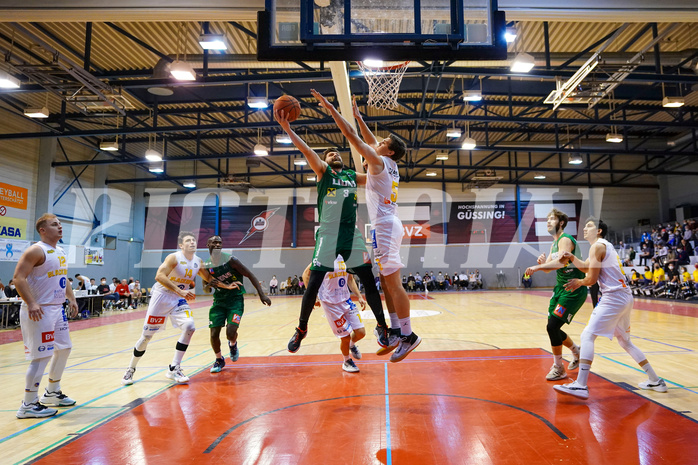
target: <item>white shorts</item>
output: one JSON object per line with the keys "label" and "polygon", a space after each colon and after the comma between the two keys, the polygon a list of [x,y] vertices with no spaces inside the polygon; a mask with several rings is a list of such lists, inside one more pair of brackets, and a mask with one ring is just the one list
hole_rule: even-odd
{"label": "white shorts", "polygon": [[173,294],[153,291],[144,322],[143,331],[143,336],[153,335],[164,326],[168,315],[174,328],[180,328],[191,321],[192,327],[194,323],[192,310],[185,299]]}
{"label": "white shorts", "polygon": [[68,349],[72,348],[72,342],[69,333],[68,319],[62,304],[41,306],[44,313],[43,317],[38,321],[33,321],[29,317],[27,304],[23,303],[20,308],[20,321],[26,359],[31,360],[43,358],[52,356],[54,350]]}
{"label": "white shorts", "polygon": [[401,221],[395,216],[391,219],[382,219],[379,223],[372,225],[371,237],[374,254],[374,259],[379,269],[379,273],[384,276],[389,276],[405,266],[401,261],[400,254],[400,246],[404,234],[404,230]]}
{"label": "white shorts", "polygon": [[625,336],[630,330],[630,314],[633,307],[634,300],[632,294],[621,291],[615,291],[613,292],[607,292],[602,295],[591,315],[588,324],[584,330],[594,335],[607,337],[611,339],[615,336],[621,338],[626,338]]}
{"label": "white shorts", "polygon": [[350,335],[353,330],[356,330],[364,327],[356,306],[350,299],[340,303],[329,303],[320,301],[331,329],[337,337],[345,337]]}

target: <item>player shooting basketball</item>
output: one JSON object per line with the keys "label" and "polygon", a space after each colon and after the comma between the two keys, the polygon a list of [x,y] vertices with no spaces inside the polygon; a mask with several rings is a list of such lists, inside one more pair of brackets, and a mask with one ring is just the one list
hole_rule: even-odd
{"label": "player shooting basketball", "polygon": [[404,232],[402,224],[397,215],[397,204],[399,181],[399,172],[396,162],[406,154],[406,143],[394,135],[379,141],[369,129],[363,120],[354,101],[354,115],[359,123],[362,139],[351,124],[347,121],[325,97],[311,88],[311,92],[324,108],[328,110],[342,133],[364,158],[368,165],[366,180],[366,193],[367,205],[372,227],[371,234],[375,261],[380,271],[381,284],[384,291],[393,329],[399,328],[400,334],[395,331],[391,333],[389,349],[397,347],[391,358],[391,362],[397,362],[403,359],[421,343],[421,338],[412,331],[410,316],[410,301],[401,283],[400,269],[404,267],[400,257],[400,246]]}
{"label": "player shooting basketball", "polygon": [[367,301],[377,320],[376,335],[382,348],[388,346],[388,330],[383,311],[381,299],[371,268],[370,258],[364,244],[364,240],[356,225],[356,214],[358,206],[356,191],[357,184],[365,183],[365,175],[359,175],[353,170],[345,169],[339,151],[333,148],[325,151],[323,159],[304,142],[291,128],[286,113],[282,110],[277,110],[274,116],[295,145],[303,154],[317,177],[317,204],[320,224],[316,234],[316,242],[307,289],[303,296],[299,324],[294,335],[288,343],[288,350],[295,353],[300,347],[301,341],[307,336],[307,325],[320,287],[326,273],[334,271],[334,263],[338,254],[344,257],[347,269],[359,277],[364,286]]}

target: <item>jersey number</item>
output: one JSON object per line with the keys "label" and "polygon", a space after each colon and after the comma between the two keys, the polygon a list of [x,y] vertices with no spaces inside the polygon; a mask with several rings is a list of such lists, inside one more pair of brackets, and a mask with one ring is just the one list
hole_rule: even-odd
{"label": "jersey number", "polygon": [[192,278],[193,274],[193,270],[191,269],[185,269],[185,277],[190,278]]}
{"label": "jersey number", "polygon": [[391,194],[390,198],[391,202],[396,203],[398,198],[398,189],[399,183],[394,181],[392,181]]}

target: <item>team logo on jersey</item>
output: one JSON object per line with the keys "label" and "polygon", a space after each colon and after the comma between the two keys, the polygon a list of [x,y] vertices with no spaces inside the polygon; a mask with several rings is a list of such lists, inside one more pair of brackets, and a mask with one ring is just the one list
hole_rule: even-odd
{"label": "team logo on jersey", "polygon": [[42,345],[38,347],[38,351],[40,352],[44,352],[46,349],[47,348],[43,345]]}
{"label": "team logo on jersey", "polygon": [[164,323],[166,318],[163,316],[151,316],[153,315],[149,316],[147,324],[152,325],[157,325],[162,324]]}
{"label": "team logo on jersey", "polygon": [[241,315],[235,314],[233,314],[232,318],[232,322],[238,324],[240,324],[241,319]]}
{"label": "team logo on jersey", "polygon": [[54,250],[49,250],[48,249],[47,254],[51,254],[55,252]]}
{"label": "team logo on jersey", "polygon": [[348,323],[343,315],[340,319],[334,321],[334,323],[337,328],[341,328]]}
{"label": "team logo on jersey", "polygon": [[555,315],[561,318],[562,318],[565,313],[566,313],[567,309],[559,304],[558,304],[553,312]]}
{"label": "team logo on jersey", "polygon": [[66,287],[67,281],[65,277],[62,277],[59,281],[59,286],[63,289],[67,288]]}
{"label": "team logo on jersey", "polygon": [[328,188],[327,191],[326,196],[329,197],[336,197],[336,188]]}
{"label": "team logo on jersey", "polygon": [[41,335],[42,343],[46,343],[55,341],[54,335],[54,331],[49,331],[51,332],[42,332]]}
{"label": "team logo on jersey", "polygon": [[281,208],[279,207],[263,211],[251,220],[251,225],[245,235],[239,243],[240,245],[244,242],[250,237],[258,232],[262,232],[266,230],[269,224],[269,219]]}
{"label": "team logo on jersey", "polygon": [[187,262],[185,261],[180,261],[180,264],[185,265],[187,265]]}

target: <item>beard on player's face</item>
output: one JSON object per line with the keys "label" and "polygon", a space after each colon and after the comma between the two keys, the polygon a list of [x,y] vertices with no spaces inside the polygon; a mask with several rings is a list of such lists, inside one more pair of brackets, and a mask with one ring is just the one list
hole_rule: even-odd
{"label": "beard on player's face", "polygon": [[340,154],[336,152],[331,152],[326,155],[326,161],[331,168],[336,169],[342,169],[344,165]]}

